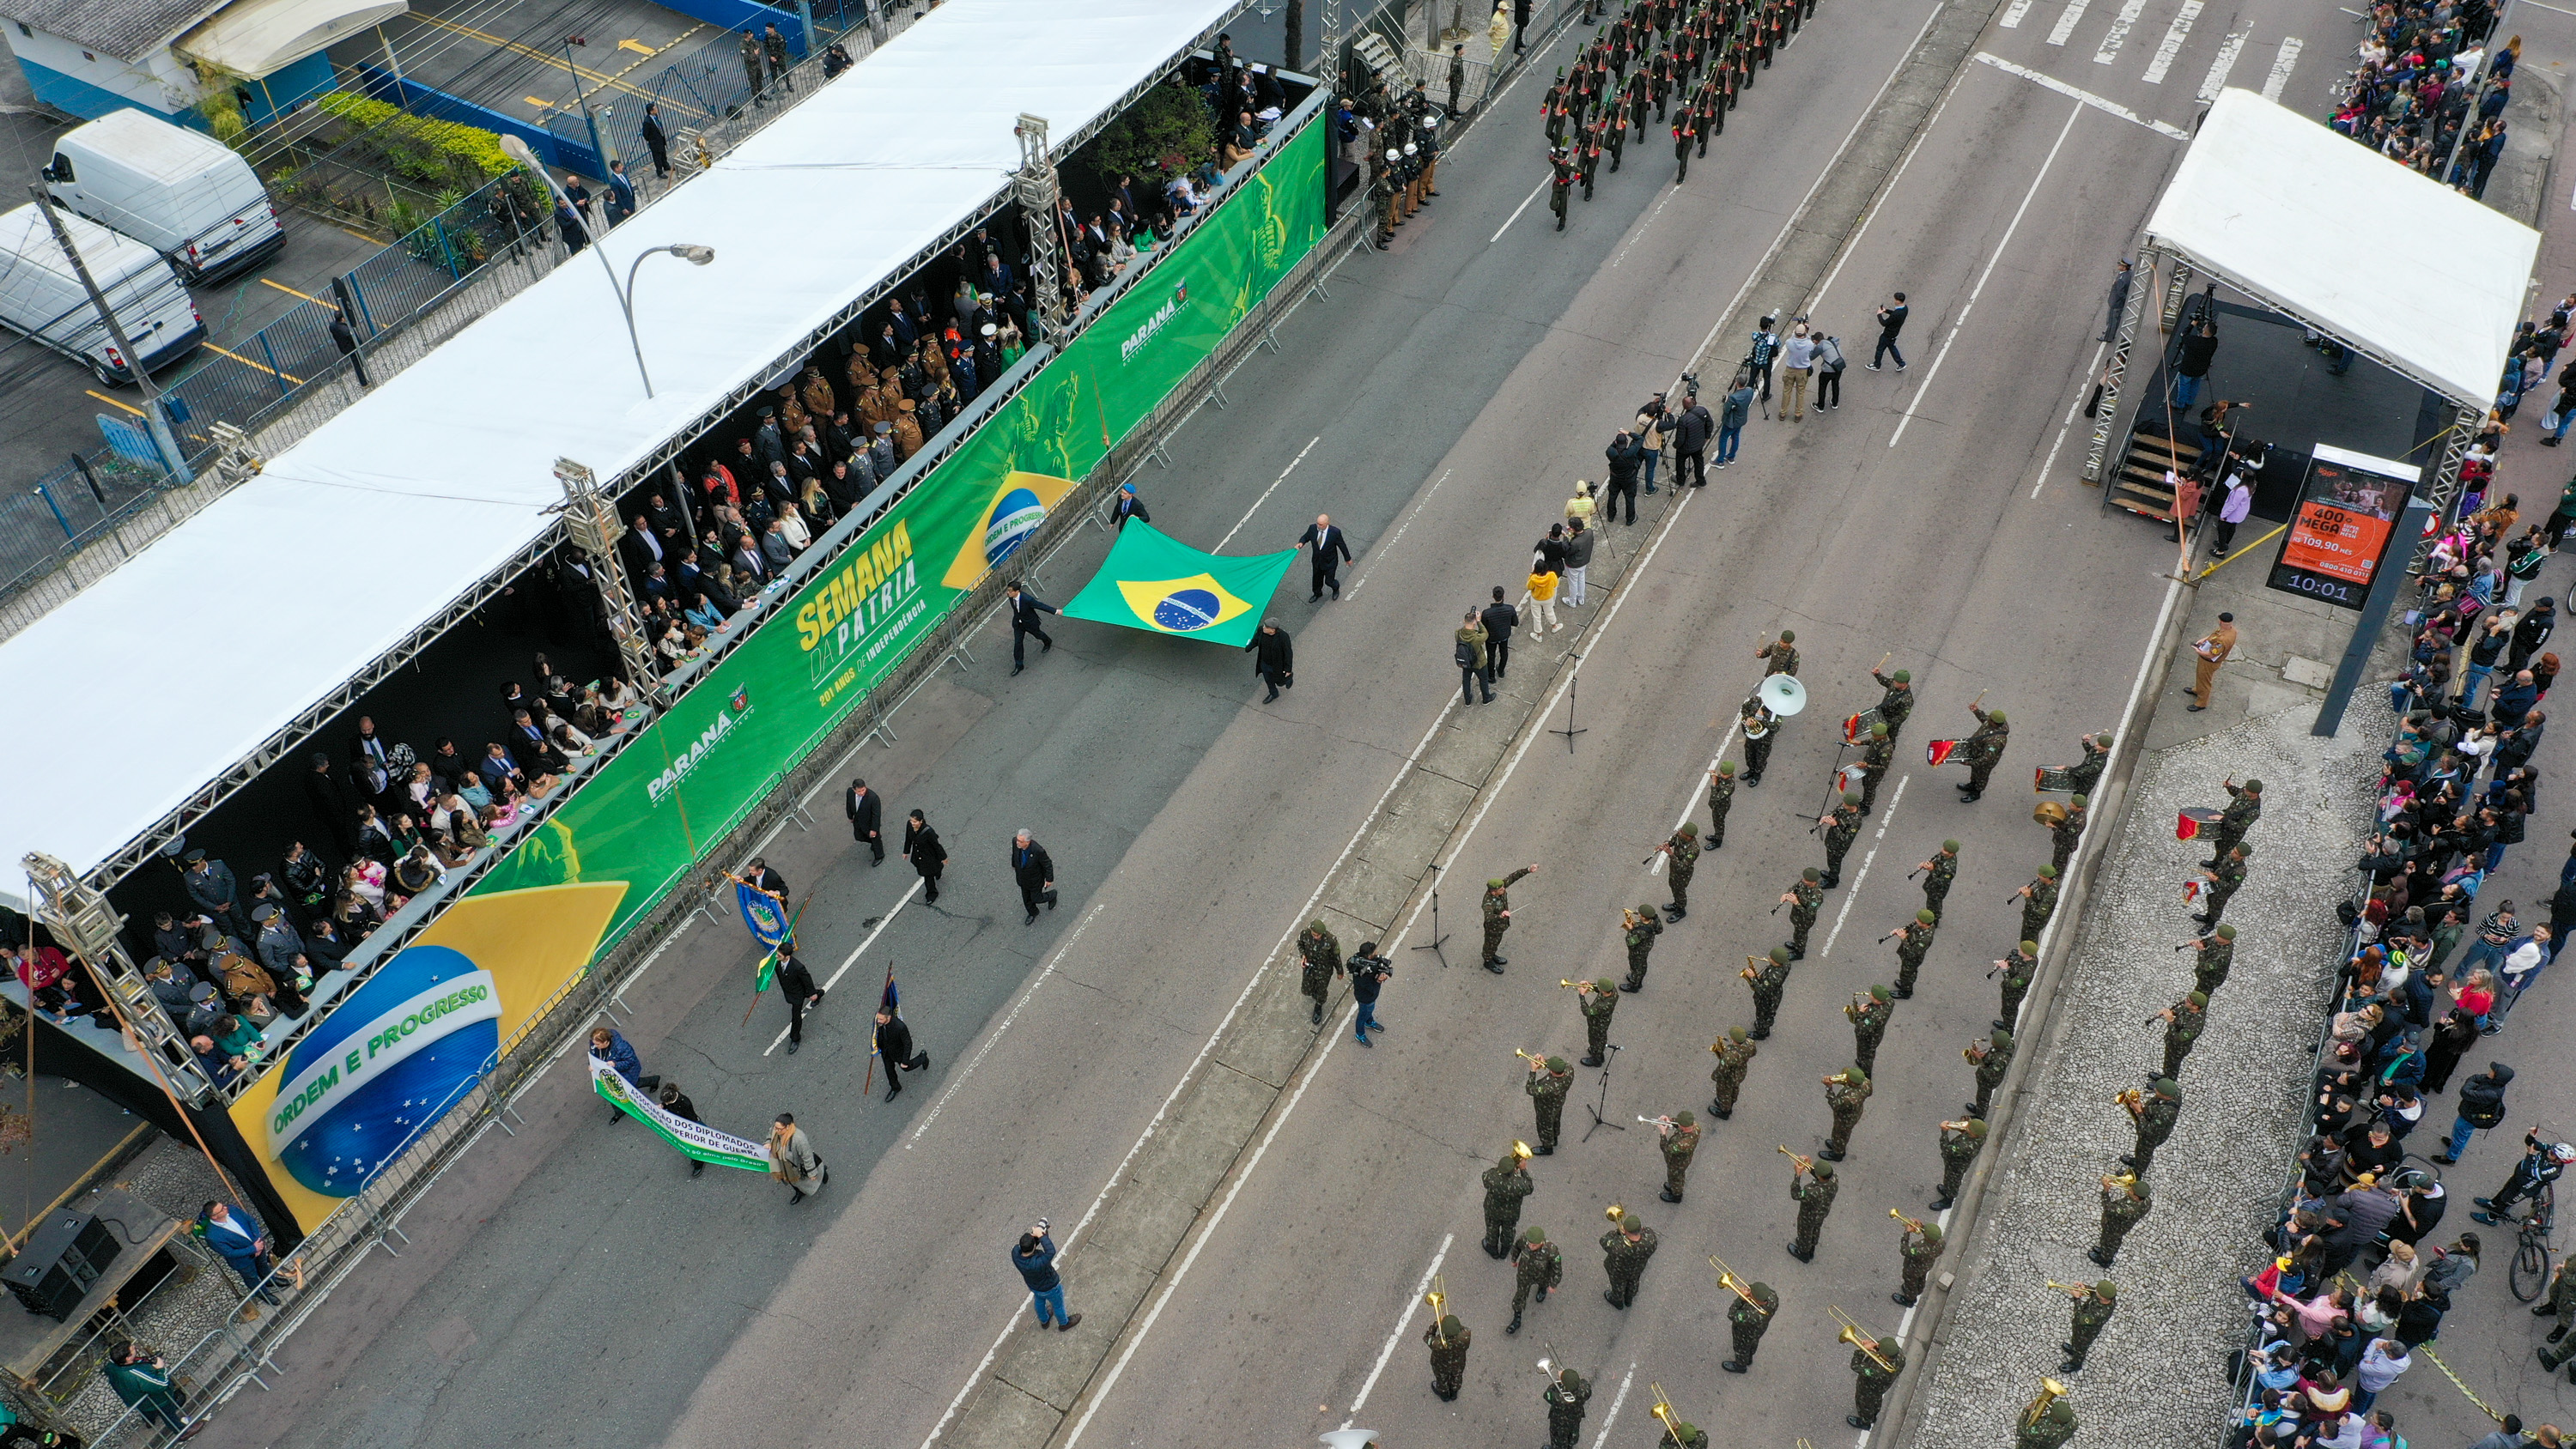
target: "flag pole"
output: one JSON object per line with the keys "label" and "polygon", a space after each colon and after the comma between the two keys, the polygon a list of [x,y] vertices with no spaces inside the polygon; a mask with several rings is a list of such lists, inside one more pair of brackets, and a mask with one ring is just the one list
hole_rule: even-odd
{"label": "flag pole", "polygon": [[[880,1054],[875,1045],[872,1012],[871,1033],[871,1053],[863,1082],[862,1097],[872,1093],[874,1064]],[[894,976],[894,966],[890,959],[880,997],[880,1009],[884,1009],[886,994],[892,987]],[[889,1066],[890,1075],[895,1068]]]}

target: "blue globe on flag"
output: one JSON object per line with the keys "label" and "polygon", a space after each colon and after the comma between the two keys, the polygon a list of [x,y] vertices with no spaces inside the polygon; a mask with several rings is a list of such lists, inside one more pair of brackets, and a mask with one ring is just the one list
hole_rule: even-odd
{"label": "blue globe on flag", "polygon": [[987,566],[996,565],[1013,553],[1037,531],[1047,516],[1046,506],[1034,491],[1025,487],[1015,487],[1004,492],[994,505],[985,527],[983,551]]}
{"label": "blue globe on flag", "polygon": [[1199,587],[1174,590],[1155,605],[1152,616],[1154,623],[1164,629],[1176,632],[1190,632],[1213,626],[1224,616],[1224,606],[1214,592]]}

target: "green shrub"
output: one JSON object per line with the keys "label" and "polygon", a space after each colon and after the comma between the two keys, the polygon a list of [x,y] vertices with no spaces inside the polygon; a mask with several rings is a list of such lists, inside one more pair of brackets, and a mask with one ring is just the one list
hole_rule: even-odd
{"label": "green shrub", "polygon": [[500,148],[498,134],[484,129],[409,114],[388,103],[345,91],[332,91],[317,97],[315,104],[327,114],[346,120],[361,128],[370,146],[382,153],[397,170],[432,184],[450,181],[454,171],[461,168],[466,178],[483,179],[505,175],[518,167]]}
{"label": "green shrub", "polygon": [[1213,154],[1216,133],[1208,107],[1199,93],[1174,82],[1155,87],[1105,128],[1087,147],[1092,172],[1106,185],[1113,185],[1120,174],[1158,181],[1186,170]]}

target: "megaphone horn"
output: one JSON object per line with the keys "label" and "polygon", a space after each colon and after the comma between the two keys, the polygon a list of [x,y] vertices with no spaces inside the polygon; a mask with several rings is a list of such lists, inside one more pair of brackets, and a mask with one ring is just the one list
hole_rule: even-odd
{"label": "megaphone horn", "polygon": [[1757,692],[1762,705],[1776,715],[1785,717],[1797,714],[1806,707],[1807,693],[1803,685],[1795,678],[1786,674],[1775,674],[1765,679]]}

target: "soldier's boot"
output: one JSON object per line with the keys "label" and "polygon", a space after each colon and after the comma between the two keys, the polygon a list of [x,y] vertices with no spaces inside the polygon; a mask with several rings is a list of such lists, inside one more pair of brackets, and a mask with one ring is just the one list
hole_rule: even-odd
{"label": "soldier's boot", "polygon": [[1817,1156],[1827,1161],[1838,1162],[1843,1161],[1846,1155],[1845,1146],[1842,1142],[1830,1138],[1827,1143],[1817,1151]]}
{"label": "soldier's boot", "polygon": [[1323,1018],[1323,1005],[1322,1001],[1316,1001],[1313,1006],[1310,1019],[1313,1025],[1321,1025]]}
{"label": "soldier's boot", "polygon": [[2095,1247],[2088,1250],[2087,1257],[2099,1266],[2106,1268],[2112,1267],[2116,1256],[2116,1249],[2107,1255],[2099,1243]]}
{"label": "soldier's boot", "polygon": [[1664,909],[1667,923],[1677,923],[1687,915],[1687,907],[1677,902],[1667,904]]}
{"label": "soldier's boot", "polygon": [[1731,1119],[1733,1108],[1717,1099],[1713,1099],[1709,1109],[1712,1115],[1720,1120]]}
{"label": "soldier's boot", "polygon": [[1631,973],[1629,977],[1619,984],[1619,990],[1626,993],[1635,993],[1641,990],[1644,977],[1643,969]]}
{"label": "soldier's boot", "polygon": [[1786,1250],[1791,1257],[1803,1263],[1812,1262],[1814,1255],[1814,1248],[1797,1241],[1787,1244]]}
{"label": "soldier's boot", "polygon": [[1614,1308],[1624,1309],[1629,1305],[1620,1295],[1616,1285],[1605,1290],[1603,1296]]}
{"label": "soldier's boot", "polygon": [[1899,1306],[1909,1308],[1914,1307],[1919,1300],[1917,1296],[1910,1296],[1901,1292],[1895,1292],[1890,1295],[1893,1302]]}
{"label": "soldier's boot", "polygon": [[1741,1359],[1730,1358],[1723,1361],[1720,1366],[1723,1370],[1731,1373],[1742,1374],[1747,1373],[1749,1369],[1749,1362]]}
{"label": "soldier's boot", "polygon": [[1519,1332],[1522,1325],[1522,1316],[1517,1310],[1505,1328],[1506,1335],[1515,1335]]}
{"label": "soldier's boot", "polygon": [[1783,942],[1783,946],[1789,951],[1792,961],[1802,960],[1805,954],[1804,946],[1798,938],[1794,937]]}

